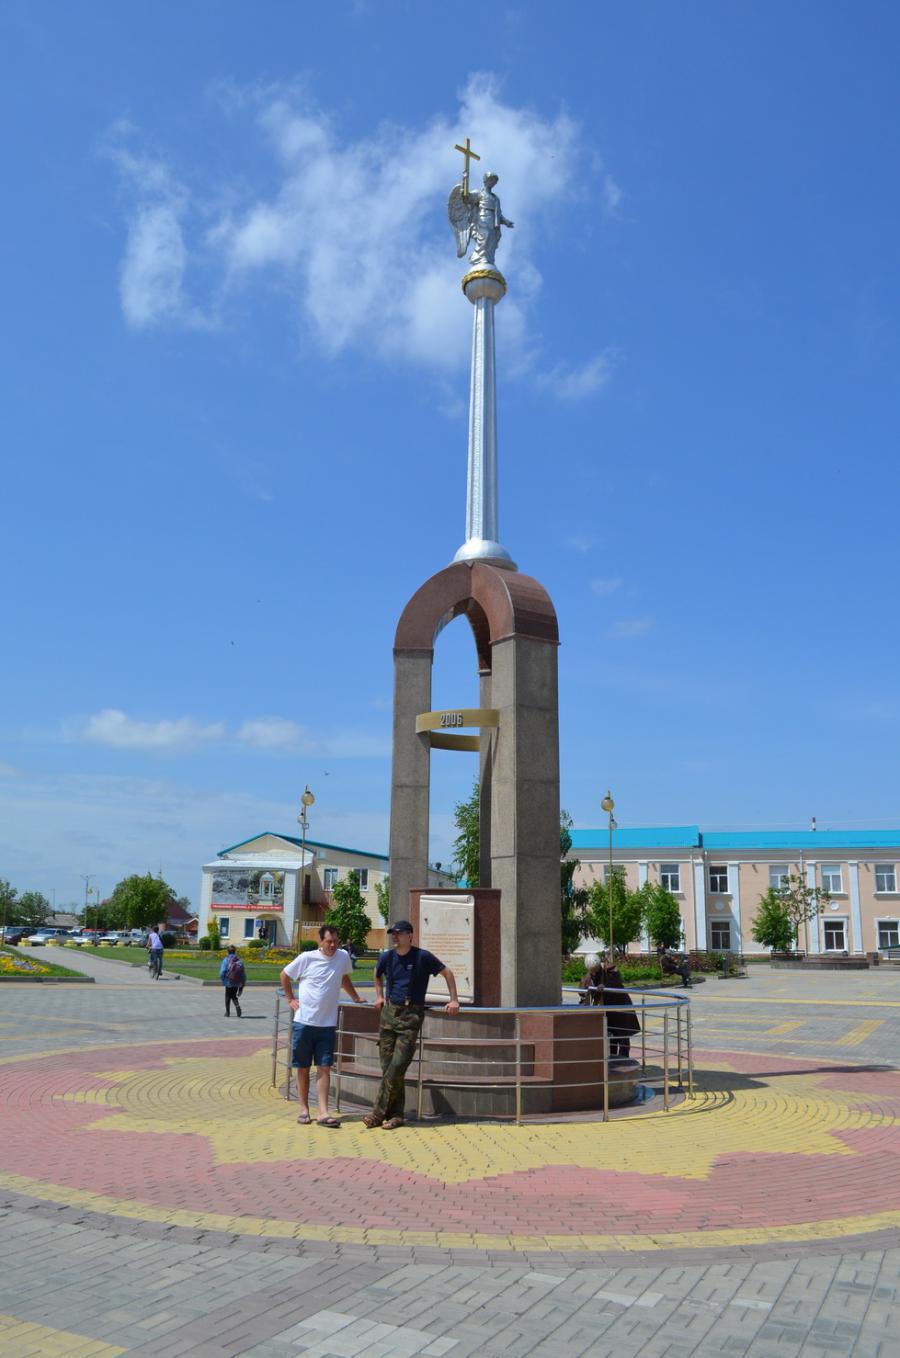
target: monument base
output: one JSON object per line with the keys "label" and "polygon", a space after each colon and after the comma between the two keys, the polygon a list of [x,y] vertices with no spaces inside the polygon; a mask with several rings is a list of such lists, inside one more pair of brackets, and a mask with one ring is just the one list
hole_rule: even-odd
{"label": "monument base", "polygon": [[[569,1112],[600,1111],[603,1107],[602,1011],[595,1008],[574,1011],[506,1010],[500,1013],[463,1012],[454,1017],[439,1009],[429,1009],[424,1022],[421,1065],[415,1057],[406,1076],[406,1116],[515,1117],[518,1109],[522,1115],[549,1115]],[[378,1012],[370,1006],[344,1006],[339,1053],[341,1102],[371,1108],[381,1077],[377,1046]],[[610,1059],[608,1107],[618,1107],[635,1101],[641,1065],[628,1057]]]}

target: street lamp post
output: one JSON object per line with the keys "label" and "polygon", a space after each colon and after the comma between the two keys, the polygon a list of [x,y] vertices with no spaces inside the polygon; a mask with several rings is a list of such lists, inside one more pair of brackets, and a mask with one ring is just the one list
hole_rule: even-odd
{"label": "street lamp post", "polygon": [[301,811],[296,818],[301,827],[301,861],[300,884],[300,901],[295,926],[295,945],[299,950],[300,932],[302,920],[306,876],[305,863],[305,846],[308,827],[308,808],[314,804],[315,798],[307,784],[305,790],[300,799],[301,803]]}
{"label": "street lamp post", "polygon": [[606,796],[601,803],[602,809],[609,814],[609,873],[607,887],[609,920],[608,924],[609,936],[609,948],[610,958],[614,963],[613,890],[613,832],[617,825],[614,815],[615,804],[609,789]]}
{"label": "street lamp post", "polygon": [[84,909],[85,923],[85,927],[89,927],[88,913],[89,903],[89,897],[93,895],[93,888],[89,885],[95,874],[81,874],[85,885]]}

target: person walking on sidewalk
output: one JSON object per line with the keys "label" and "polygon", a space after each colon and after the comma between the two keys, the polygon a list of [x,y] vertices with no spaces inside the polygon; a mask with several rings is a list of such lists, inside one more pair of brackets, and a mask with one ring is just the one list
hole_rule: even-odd
{"label": "person walking on sidewalk", "polygon": [[[337,1129],[341,1125],[338,1119],[329,1115],[330,1074],[334,1056],[340,992],[342,987],[356,1003],[364,1003],[349,976],[352,966],[349,956],[339,945],[339,933],[335,927],[323,923],[319,930],[319,944],[316,950],[302,953],[283,969],[280,976],[282,988],[294,1013],[292,1044],[292,1064],[295,1069],[300,1112],[297,1120],[302,1126],[311,1124],[309,1104],[310,1069],[314,1060],[316,1066],[317,1121],[320,1126]],[[294,981],[298,984],[296,999],[293,986]]]}
{"label": "person walking on sidewalk", "polygon": [[364,1127],[392,1130],[404,1125],[405,1074],[412,1060],[425,1013],[425,998],[430,978],[439,975],[445,980],[451,998],[444,1011],[453,1015],[460,1013],[455,979],[452,972],[431,952],[413,945],[413,925],[407,920],[399,920],[388,929],[393,947],[380,955],[375,971],[376,1007],[380,1012],[379,1051],[383,1075],[372,1112],[363,1117]]}
{"label": "person walking on sidewalk", "polygon": [[246,971],[242,959],[238,956],[234,945],[230,945],[220,968],[220,977],[225,989],[225,1016],[230,1017],[231,1005],[234,1004],[237,1017],[242,1018],[242,1011],[239,1001],[240,995],[246,983]]}

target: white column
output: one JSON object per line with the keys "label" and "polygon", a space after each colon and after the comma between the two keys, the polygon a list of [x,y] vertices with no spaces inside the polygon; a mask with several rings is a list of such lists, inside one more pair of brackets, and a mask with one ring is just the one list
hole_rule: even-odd
{"label": "white column", "polygon": [[696,937],[695,946],[698,950],[705,950],[708,946],[706,912],[705,885],[705,865],[702,858],[693,863],[694,904]]}
{"label": "white column", "polygon": [[[814,919],[810,920],[807,926],[809,943],[809,954],[818,954],[820,950],[820,916],[817,915]],[[816,889],[816,862],[807,862],[806,869],[807,886],[811,889]],[[802,938],[798,942],[802,947]]]}
{"label": "white column", "polygon": [[[639,889],[645,885],[648,879],[648,861],[638,862],[638,883]],[[649,935],[645,926],[641,936],[641,946],[643,951],[649,951],[651,946]]]}
{"label": "white column", "polygon": [[286,870],[284,874],[282,927],[284,931],[288,945],[294,936],[294,928],[298,910],[298,890],[299,874],[294,870]]}
{"label": "white column", "polygon": [[858,861],[848,861],[850,884],[851,912],[851,937],[848,941],[848,950],[852,952],[865,953],[865,941],[863,935],[860,906]]}
{"label": "white column", "polygon": [[470,398],[467,482],[466,541],[454,556],[455,561],[485,560],[504,567],[516,569],[510,555],[498,540],[498,482],[494,306],[505,295],[506,285],[501,275],[495,271],[477,270],[463,280],[465,295],[474,306]]}
{"label": "white column", "polygon": [[731,905],[732,919],[734,927],[733,950],[739,953],[743,951],[742,938],[739,869],[739,864],[735,862],[729,862],[727,866],[728,870],[728,882]]}

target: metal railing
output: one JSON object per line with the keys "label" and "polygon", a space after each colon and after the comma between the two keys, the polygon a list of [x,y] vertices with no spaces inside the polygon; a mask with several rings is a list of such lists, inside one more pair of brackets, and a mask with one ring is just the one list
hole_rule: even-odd
{"label": "metal railing", "polygon": [[[689,997],[656,991],[652,996],[640,995],[627,1005],[583,1007],[575,1004],[514,1009],[464,1007],[459,1020],[480,1016],[499,1020],[507,1030],[497,1037],[432,1036],[421,1029],[414,1063],[417,1117],[423,1118],[425,1091],[476,1090],[509,1093],[512,1121],[522,1123],[527,1089],[551,1086],[554,1092],[583,1089],[597,1095],[603,1121],[609,1120],[611,1106],[624,1109],[617,1116],[632,1116],[652,1098],[660,1095],[665,1112],[671,1109],[675,1095],[694,1098],[694,1077],[691,1015]],[[345,1028],[344,1014],[350,1006],[340,1003],[333,1075],[335,1107],[340,1111],[342,1079],[354,1076],[381,1077],[377,1032],[363,1033]],[[292,1099],[291,1038],[293,1013],[280,990],[276,994],[272,1047],[272,1087],[279,1086],[279,1067],[284,1069],[283,1097]],[[640,1033],[625,1037],[615,1019],[628,1012],[638,1015]],[[564,1030],[582,1026],[587,1014],[599,1019],[599,1030],[586,1034]],[[554,1019],[552,1033],[535,1032],[533,1020],[541,1017]],[[630,1101],[618,1098],[631,1085],[634,1096]],[[621,1066],[623,1045],[628,1051],[628,1069]],[[559,1055],[557,1046],[576,1051],[576,1055]],[[534,1113],[537,1118],[566,1110]],[[591,1113],[591,1107],[582,1107],[570,1111]]]}

